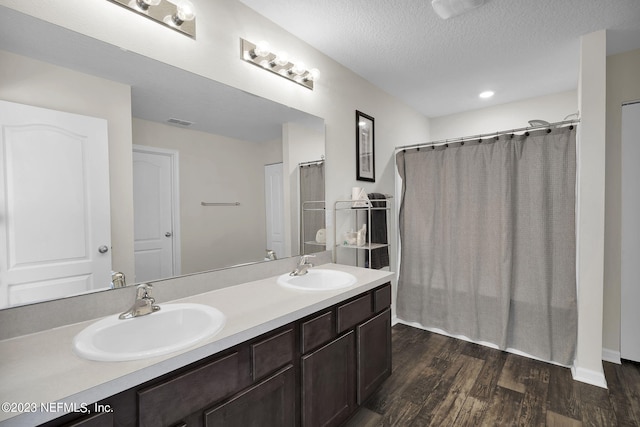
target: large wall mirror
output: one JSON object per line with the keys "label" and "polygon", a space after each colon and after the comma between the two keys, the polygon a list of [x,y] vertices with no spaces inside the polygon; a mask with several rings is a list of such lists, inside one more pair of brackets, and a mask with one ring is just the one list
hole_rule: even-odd
{"label": "large wall mirror", "polygon": [[[301,245],[300,239],[324,227],[324,213],[316,218],[309,231],[301,232],[301,198],[324,199],[324,120],[308,114],[65,29],[0,6],[0,62],[12,65],[0,73],[0,99],[38,107],[65,110],[65,94],[55,79],[78,80],[67,87],[80,91],[87,83],[78,73],[106,83],[104,87],[87,93],[86,103],[93,105],[101,103],[100,90],[109,98],[116,96],[109,88],[109,81],[130,90],[129,105],[109,110],[110,117],[103,117],[108,125],[110,217],[110,242],[89,241],[87,252],[96,252],[111,259],[108,284],[102,279],[83,288],[68,287],[69,295],[80,292],[110,289],[111,272],[126,271],[127,285],[267,260],[269,248],[280,258],[314,250]],[[0,308],[68,296],[62,286],[52,287],[49,279],[40,278],[11,290],[8,284],[16,264],[11,251],[4,249],[0,266]],[[1,225],[5,249],[14,241],[24,242],[9,218],[17,209],[7,201],[5,190]],[[50,211],[22,192],[23,212]],[[35,239],[53,248],[61,241],[60,233],[50,233],[58,241],[47,242],[47,233],[40,232]],[[8,175],[10,156],[3,156],[2,175]],[[22,157],[21,170],[33,167]],[[37,88],[27,87],[37,80]],[[89,108],[87,116],[97,116]],[[319,173],[310,170],[315,167],[321,168]]]}

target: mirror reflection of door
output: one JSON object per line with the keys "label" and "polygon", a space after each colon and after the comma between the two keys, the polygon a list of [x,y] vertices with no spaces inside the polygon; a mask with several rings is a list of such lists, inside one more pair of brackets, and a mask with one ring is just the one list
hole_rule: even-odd
{"label": "mirror reflection of door", "polygon": [[179,213],[177,181],[177,151],[160,149],[149,147],[134,146],[133,155],[134,234],[135,282],[145,282],[180,275],[179,255]]}
{"label": "mirror reflection of door", "polygon": [[0,307],[58,298],[102,288],[108,288],[111,280],[111,263],[108,144],[106,120],[9,102],[0,100]]}
{"label": "mirror reflection of door", "polygon": [[640,323],[640,266],[638,262],[640,255],[640,226],[638,222],[640,215],[640,193],[637,186],[640,181],[640,170],[638,166],[640,159],[640,101],[627,104],[622,107],[622,173],[621,256],[621,332],[620,355],[622,359],[640,362],[640,335],[637,330]]}
{"label": "mirror reflection of door", "polygon": [[290,254],[285,253],[284,219],[283,168],[283,163],[275,163],[277,164],[265,165],[265,199],[266,221],[266,249],[275,251],[276,256],[280,258],[290,256]]}

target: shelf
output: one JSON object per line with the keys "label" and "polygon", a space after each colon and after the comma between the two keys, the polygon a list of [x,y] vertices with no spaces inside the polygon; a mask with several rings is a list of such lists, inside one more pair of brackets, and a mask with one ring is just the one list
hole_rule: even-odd
{"label": "shelf", "polygon": [[[367,265],[367,260],[371,260],[373,251],[390,247],[390,243],[377,243],[371,242],[371,232],[367,232],[367,241],[362,245],[348,244],[340,243],[346,241],[341,237],[345,232],[345,226],[338,227],[338,214],[348,213],[352,217],[345,222],[347,227],[351,224],[351,230],[359,230],[362,223],[371,224],[374,218],[371,214],[378,210],[377,217],[381,215],[378,211],[384,211],[382,218],[385,218],[386,236],[389,236],[389,218],[385,211],[391,211],[392,205],[391,197],[384,199],[358,200],[339,200],[334,203],[334,237],[333,260],[337,264],[337,258],[338,248],[351,249],[355,255],[355,265],[362,264]],[[360,206],[353,206],[357,203]],[[362,254],[363,249],[366,253]]]}
{"label": "shelf", "polygon": [[389,247],[391,245],[387,244],[376,243],[372,243],[368,245],[367,244],[360,246],[355,245],[351,245],[337,244],[336,247],[345,248],[360,249],[369,250],[373,250],[385,247]]}
{"label": "shelf", "polygon": [[322,246],[326,246],[326,243],[322,243],[315,241],[305,241],[304,243],[309,245]]}

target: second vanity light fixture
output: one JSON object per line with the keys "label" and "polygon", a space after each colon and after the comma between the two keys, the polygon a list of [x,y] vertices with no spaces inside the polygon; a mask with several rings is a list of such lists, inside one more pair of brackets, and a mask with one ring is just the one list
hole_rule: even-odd
{"label": "second vanity light fixture", "polygon": [[314,87],[314,81],[318,79],[320,72],[315,68],[307,69],[303,63],[291,60],[286,52],[273,53],[266,42],[261,42],[254,44],[241,38],[241,58],[246,61],[297,83],[312,90]]}
{"label": "second vanity light fixture", "polygon": [[108,0],[155,21],[186,35],[195,38],[195,12],[193,3],[189,0]]}

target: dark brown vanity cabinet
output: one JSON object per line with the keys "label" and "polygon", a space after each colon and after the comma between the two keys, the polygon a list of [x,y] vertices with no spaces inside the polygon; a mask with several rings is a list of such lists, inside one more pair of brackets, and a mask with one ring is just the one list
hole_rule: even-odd
{"label": "dark brown vanity cabinet", "polygon": [[391,326],[390,321],[391,285],[386,284],[217,354],[91,405],[109,409],[113,412],[84,415],[70,414],[50,422],[44,426],[117,427],[202,427],[235,426],[250,427],[339,426],[351,417],[355,411],[391,373]]}
{"label": "dark brown vanity cabinet", "polygon": [[302,349],[301,370],[301,425],[305,427],[324,426],[338,426],[344,423],[354,412],[391,373],[391,319],[389,306],[391,301],[391,286],[388,284],[337,305],[331,310],[301,322]]}

